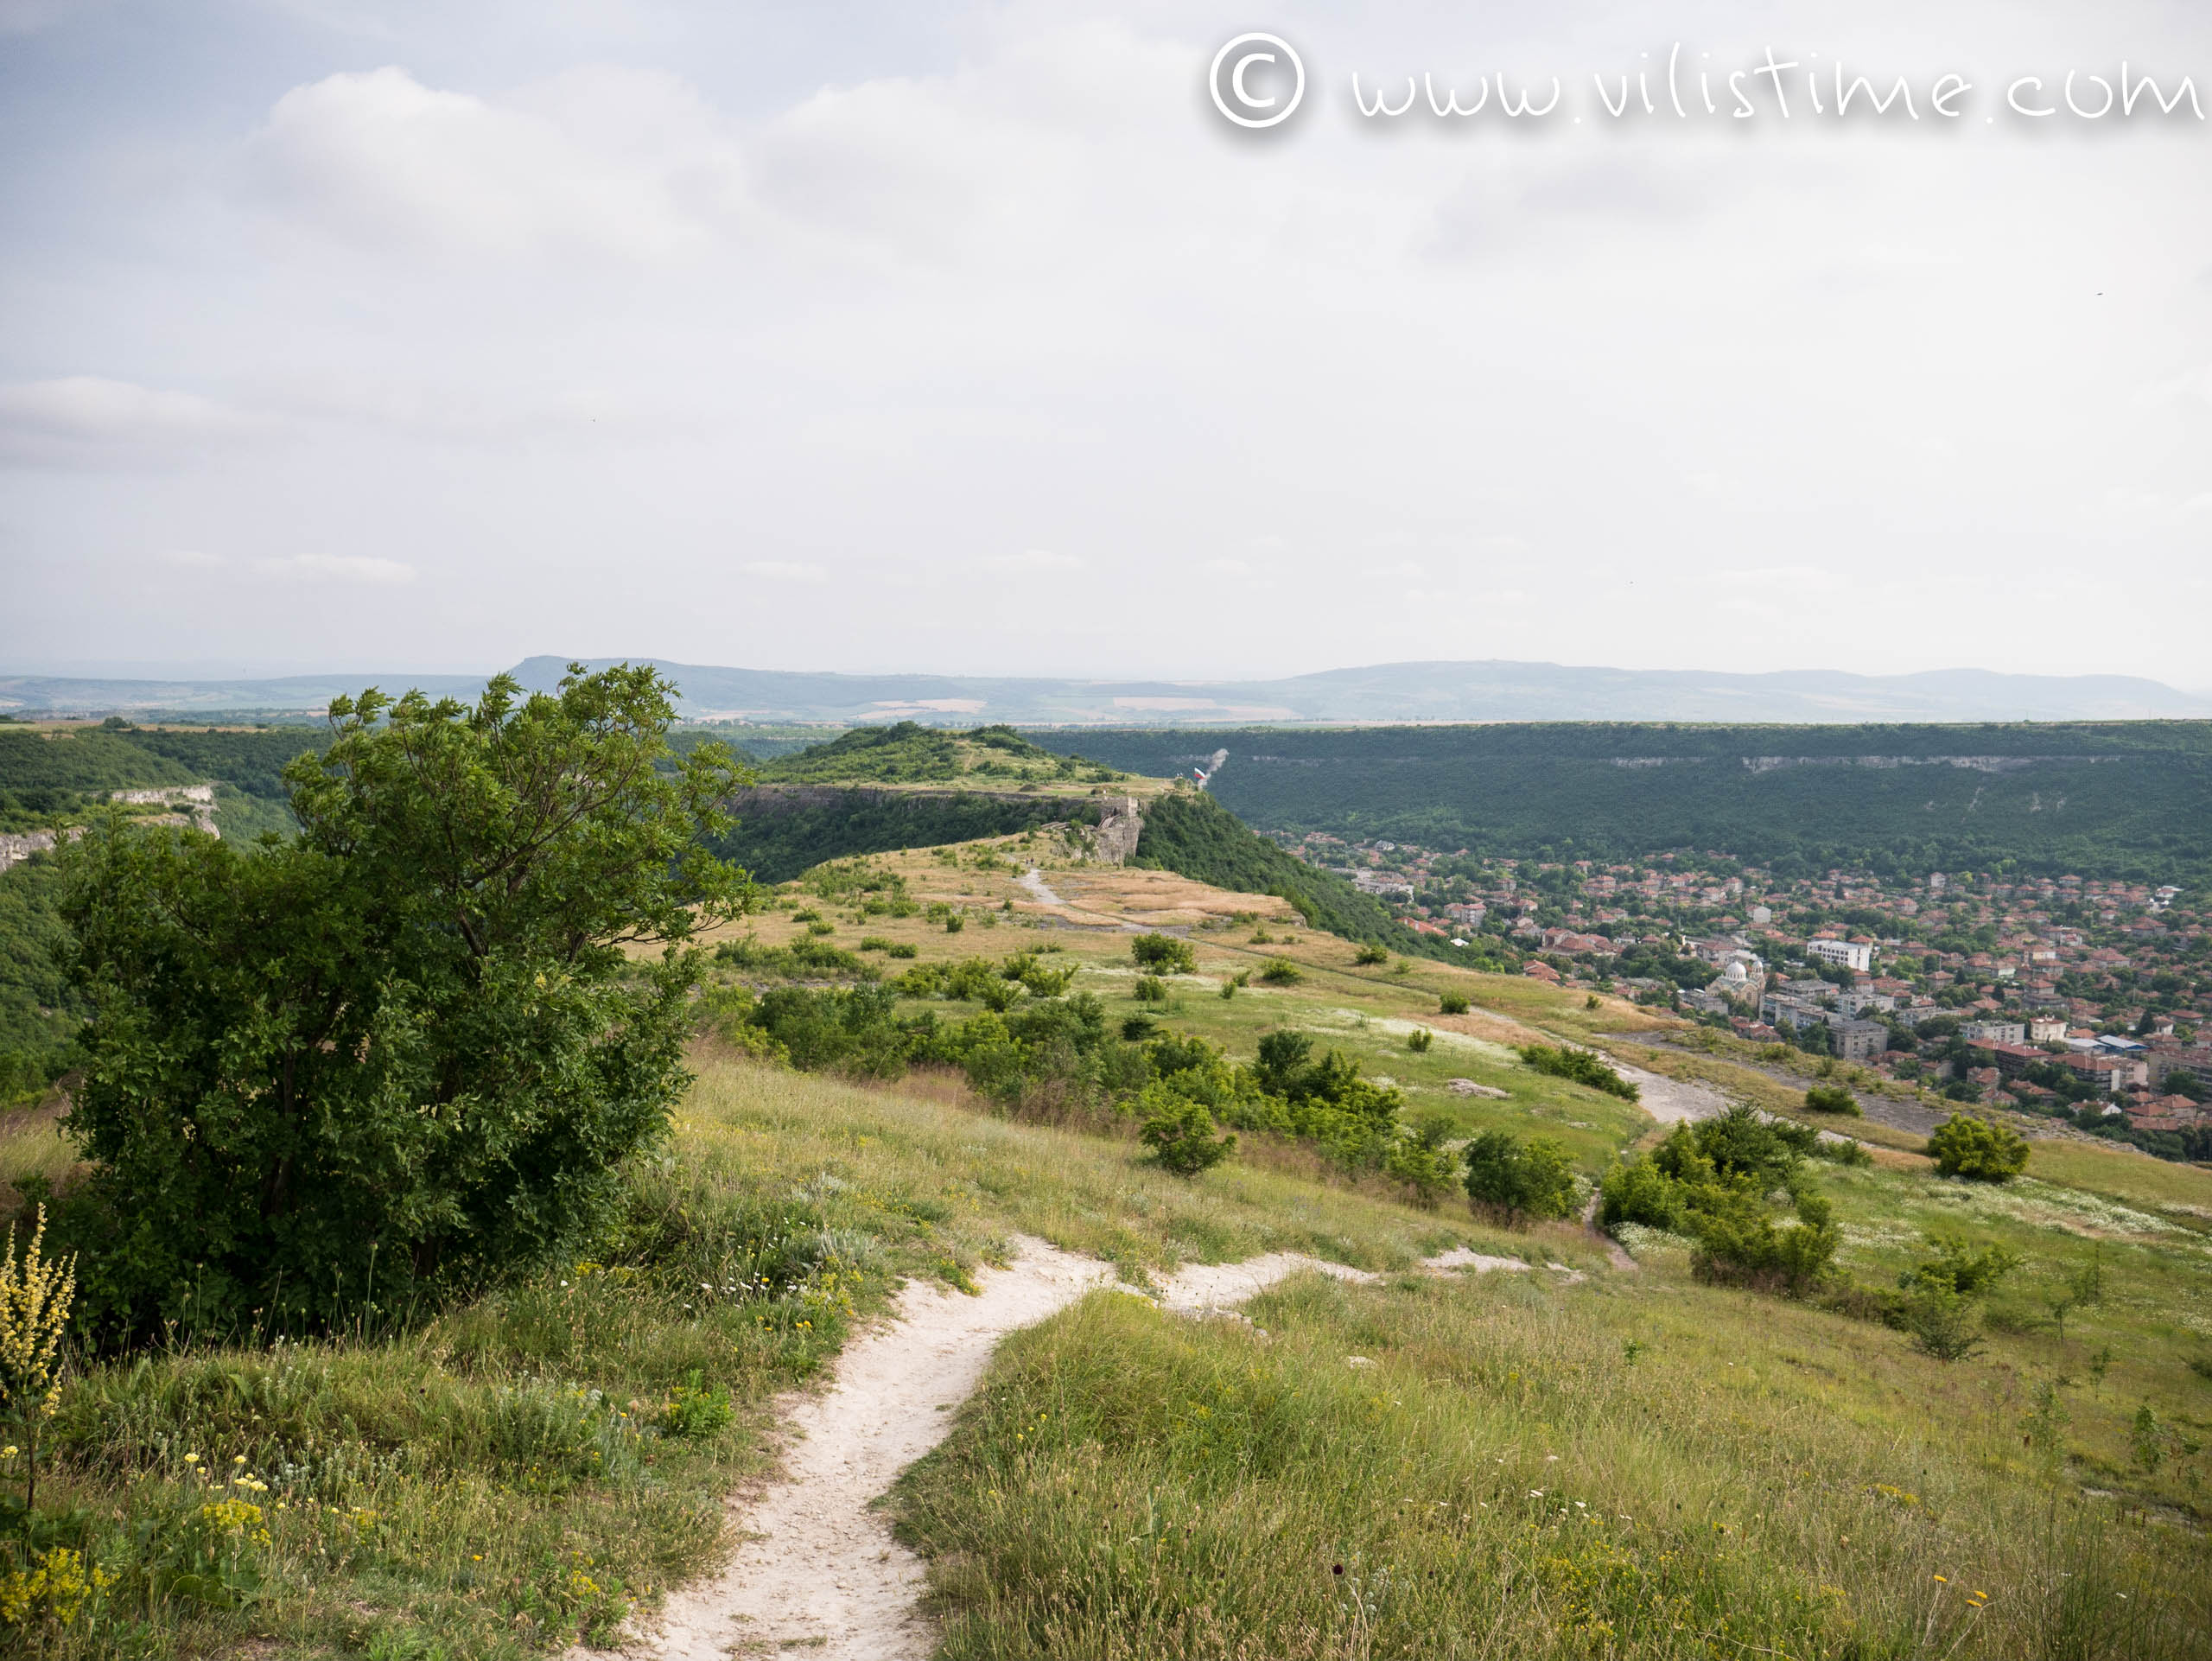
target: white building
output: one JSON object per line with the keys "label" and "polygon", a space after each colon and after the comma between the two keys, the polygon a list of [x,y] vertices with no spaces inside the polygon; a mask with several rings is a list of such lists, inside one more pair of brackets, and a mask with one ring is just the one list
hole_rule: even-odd
{"label": "white building", "polygon": [[1807,955],[1820,961],[1847,967],[1858,971],[1871,971],[1872,949],[1871,943],[1829,939],[1814,939],[1808,942],[1806,947]]}

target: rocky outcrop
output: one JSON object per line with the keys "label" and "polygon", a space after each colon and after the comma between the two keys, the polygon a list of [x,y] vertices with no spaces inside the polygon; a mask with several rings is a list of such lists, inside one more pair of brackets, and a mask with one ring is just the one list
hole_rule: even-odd
{"label": "rocky outcrop", "polygon": [[28,859],[34,854],[53,850],[60,837],[73,840],[83,834],[83,827],[70,827],[60,832],[50,830],[37,830],[19,834],[0,834],[0,872]]}
{"label": "rocky outcrop", "polygon": [[1100,818],[1094,843],[1095,857],[1106,863],[1121,866],[1135,856],[1144,824],[1138,799],[1128,796],[1105,799],[1100,802]]}

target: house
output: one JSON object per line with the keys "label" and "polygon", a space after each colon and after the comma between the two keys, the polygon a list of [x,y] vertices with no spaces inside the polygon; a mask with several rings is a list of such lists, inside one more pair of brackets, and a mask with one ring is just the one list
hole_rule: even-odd
{"label": "house", "polygon": [[1986,1019],[1966,1022],[1961,1028],[1961,1036],[1969,1041],[2016,1046],[2024,1045],[2028,1036],[2025,1026],[2019,1022]]}
{"label": "house", "polygon": [[1560,983],[1560,977],[1557,971],[1540,961],[1531,961],[1524,965],[1523,973],[1528,977],[1554,984]]}
{"label": "house", "polygon": [[2041,1015],[2031,1017],[2027,1023],[2029,1042],[2037,1044],[2054,1041],[2063,1041],[2067,1029],[2067,1022],[2062,1019]]}

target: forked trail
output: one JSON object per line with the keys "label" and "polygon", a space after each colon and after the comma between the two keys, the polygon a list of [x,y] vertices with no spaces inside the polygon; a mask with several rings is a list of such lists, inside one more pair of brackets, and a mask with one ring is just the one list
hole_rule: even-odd
{"label": "forked trail", "polygon": [[[828,1391],[796,1398],[786,1418],[792,1437],[781,1475],[758,1494],[734,1501],[741,1542],[725,1570],[672,1594],[654,1628],[631,1639],[623,1653],[666,1661],[725,1661],[728,1657],[798,1652],[825,1661],[917,1661],[930,1655],[935,1637],[918,1609],[925,1571],[920,1560],[896,1542],[871,1503],[887,1492],[899,1472],[944,1438],[956,1407],[977,1386],[998,1340],[1114,1281],[1112,1267],[1023,1237],[1010,1266],[979,1276],[980,1296],[911,1282],[899,1297],[894,1318],[846,1346]],[[1162,1284],[1164,1306],[1191,1314],[1230,1308],[1304,1269],[1363,1282],[1376,1276],[1292,1253],[1272,1253],[1233,1265],[1192,1265]],[[1526,1263],[1456,1250],[1423,1265],[1433,1272],[1528,1269]]]}

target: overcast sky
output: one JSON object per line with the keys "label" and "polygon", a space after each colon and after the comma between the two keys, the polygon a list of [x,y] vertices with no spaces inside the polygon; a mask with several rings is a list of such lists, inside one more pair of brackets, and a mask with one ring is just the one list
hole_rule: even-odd
{"label": "overcast sky", "polygon": [[[1499,657],[1655,667],[2128,671],[2212,689],[2212,134],[2190,110],[2075,116],[2124,59],[2212,108],[2212,10],[2197,0],[1413,3],[582,3],[581,0],[0,0],[0,671],[194,662],[233,669],[484,670],[537,652],[639,655],[771,668],[1236,676],[1408,659]],[[1208,65],[1226,40],[1254,29],[1282,35],[1307,70],[1301,106],[1265,133],[1234,128],[1208,98]],[[1562,96],[1549,117],[1361,116],[1352,74],[1396,100],[1426,71],[1440,99],[1494,76]],[[1680,77],[1789,60],[1785,120],[1766,76],[1747,79],[1758,113],[1673,116],[1664,67],[1678,41]],[[1814,115],[1802,76],[1906,74],[1921,118]],[[1600,100],[1645,70],[1660,113]],[[1973,84],[1939,117],[1929,92],[1946,71]],[[1254,65],[1255,97],[1289,90]]]}

